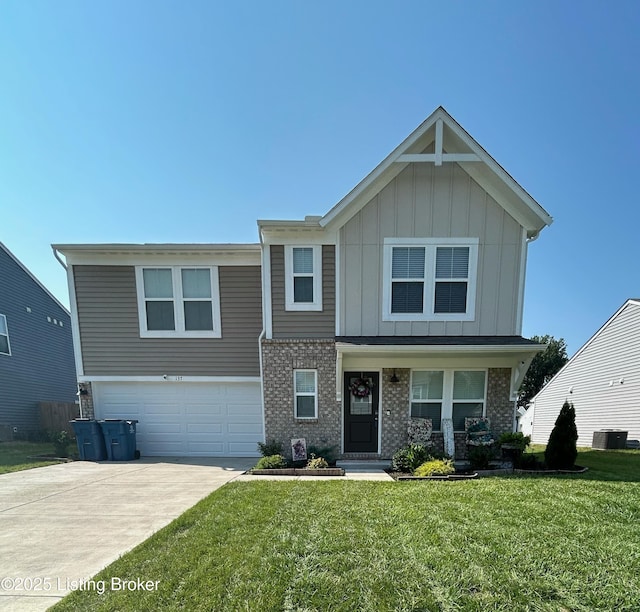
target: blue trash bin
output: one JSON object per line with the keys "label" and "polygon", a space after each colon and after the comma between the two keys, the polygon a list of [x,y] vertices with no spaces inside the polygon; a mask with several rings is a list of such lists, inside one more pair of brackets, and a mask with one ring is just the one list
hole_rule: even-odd
{"label": "blue trash bin", "polygon": [[104,438],[101,427],[97,421],[84,418],[80,418],[70,421],[74,429],[80,459],[90,461],[99,461],[106,460],[107,454]]}
{"label": "blue trash bin", "polygon": [[99,421],[103,436],[108,460],[113,461],[129,461],[135,459],[136,451],[136,428],[137,420],[106,419]]}

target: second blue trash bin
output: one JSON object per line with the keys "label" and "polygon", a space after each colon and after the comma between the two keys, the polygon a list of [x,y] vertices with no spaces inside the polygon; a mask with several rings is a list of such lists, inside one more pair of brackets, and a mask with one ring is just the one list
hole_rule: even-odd
{"label": "second blue trash bin", "polygon": [[108,419],[99,421],[102,431],[108,460],[113,461],[129,461],[135,459],[136,451],[136,428],[137,420]]}
{"label": "second blue trash bin", "polygon": [[107,452],[105,446],[105,442],[102,430],[98,422],[94,420],[81,418],[70,421],[74,429],[80,459],[90,461],[101,461],[107,459]]}

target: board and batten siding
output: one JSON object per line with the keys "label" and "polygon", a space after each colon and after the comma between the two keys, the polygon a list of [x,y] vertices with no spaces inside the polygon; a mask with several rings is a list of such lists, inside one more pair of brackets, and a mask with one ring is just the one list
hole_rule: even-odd
{"label": "board and batten siding", "polygon": [[76,401],[76,376],[70,315],[22,267],[17,261],[0,246],[0,314],[6,315],[11,355],[0,354],[0,425],[11,428],[16,427],[18,435],[41,428],[37,403],[46,401],[72,403]]}
{"label": "board and batten siding", "polygon": [[[340,310],[345,335],[515,335],[519,333],[517,326],[523,234],[521,226],[472,179],[458,164],[450,163],[438,167],[425,163],[411,163],[344,225],[340,233],[342,286]],[[425,321],[413,322],[382,321],[383,245],[386,237],[444,238],[479,238],[479,243],[475,309],[475,320],[464,322]]]}
{"label": "board and batten siding", "polygon": [[83,362],[85,375],[108,375],[131,376],[156,375],[203,376],[259,376],[258,338],[262,328],[261,299],[261,274],[259,266],[219,266],[219,280],[222,338],[140,338],[136,289],[135,268],[131,266],[91,266],[73,265]]}
{"label": "board and batten siding", "polygon": [[579,446],[591,446],[594,431],[605,429],[620,429],[628,431],[628,439],[640,440],[640,303],[627,303],[610,322],[580,350],[575,356],[535,398],[532,439],[536,443],[546,444],[564,401],[568,400],[575,405]]}
{"label": "board and batten siding", "polygon": [[272,320],[273,338],[335,338],[335,247],[331,245],[323,245],[322,250],[322,311],[285,311],[285,302],[284,245],[271,245]]}

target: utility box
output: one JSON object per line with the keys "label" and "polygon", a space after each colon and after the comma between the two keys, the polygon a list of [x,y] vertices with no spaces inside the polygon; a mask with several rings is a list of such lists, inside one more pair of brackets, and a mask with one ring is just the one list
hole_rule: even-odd
{"label": "utility box", "polygon": [[69,422],[73,427],[77,443],[79,457],[81,460],[94,461],[104,461],[107,457],[107,453],[102,430],[98,422],[90,419],[79,418]]}
{"label": "utility box", "polygon": [[99,421],[101,427],[107,454],[108,460],[113,461],[129,461],[135,459],[136,451],[136,428],[137,420],[108,419]]}
{"label": "utility box", "polygon": [[605,429],[607,430],[594,431],[593,435],[592,446],[593,449],[609,450],[610,449],[622,449],[626,448],[626,444],[628,432],[627,431],[611,429]]}

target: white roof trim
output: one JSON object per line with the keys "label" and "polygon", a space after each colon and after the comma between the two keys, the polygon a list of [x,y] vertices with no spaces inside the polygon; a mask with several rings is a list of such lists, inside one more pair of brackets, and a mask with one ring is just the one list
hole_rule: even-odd
{"label": "white roof trim", "polygon": [[[530,218],[526,219],[523,215],[514,210],[508,210],[528,231],[530,237],[535,236],[543,227],[552,223],[553,219],[454,119],[453,119],[441,105],[365,178],[320,220],[320,225],[324,227],[334,223],[343,224],[354,215],[385,185],[398,175],[409,162],[400,159],[403,155],[418,153],[432,142],[435,138],[428,141],[423,138],[440,121],[444,123],[472,154],[478,156],[482,164],[462,161],[458,162],[476,181],[505,207],[504,199],[476,172],[479,166],[487,166],[503,186],[521,201]],[[419,145],[417,151],[411,150],[415,145]]]}
{"label": "white roof trim", "polygon": [[70,311],[50,292],[10,250],[0,241],[0,246],[16,263],[49,297],[69,315],[70,315]]}
{"label": "white roof trim", "polygon": [[530,401],[531,404],[535,404],[535,400],[554,382],[556,378],[578,358],[580,354],[584,352],[613,322],[627,306],[633,306],[640,307],[640,299],[628,299],[592,336],[567,362]]}
{"label": "white roof trim", "polygon": [[225,252],[260,252],[260,243],[237,244],[223,243],[219,244],[211,243],[180,244],[176,243],[146,243],[142,244],[108,243],[106,244],[51,244],[52,248],[64,254],[74,252],[86,252],[111,254],[144,253],[198,253],[203,252],[208,253]]}

